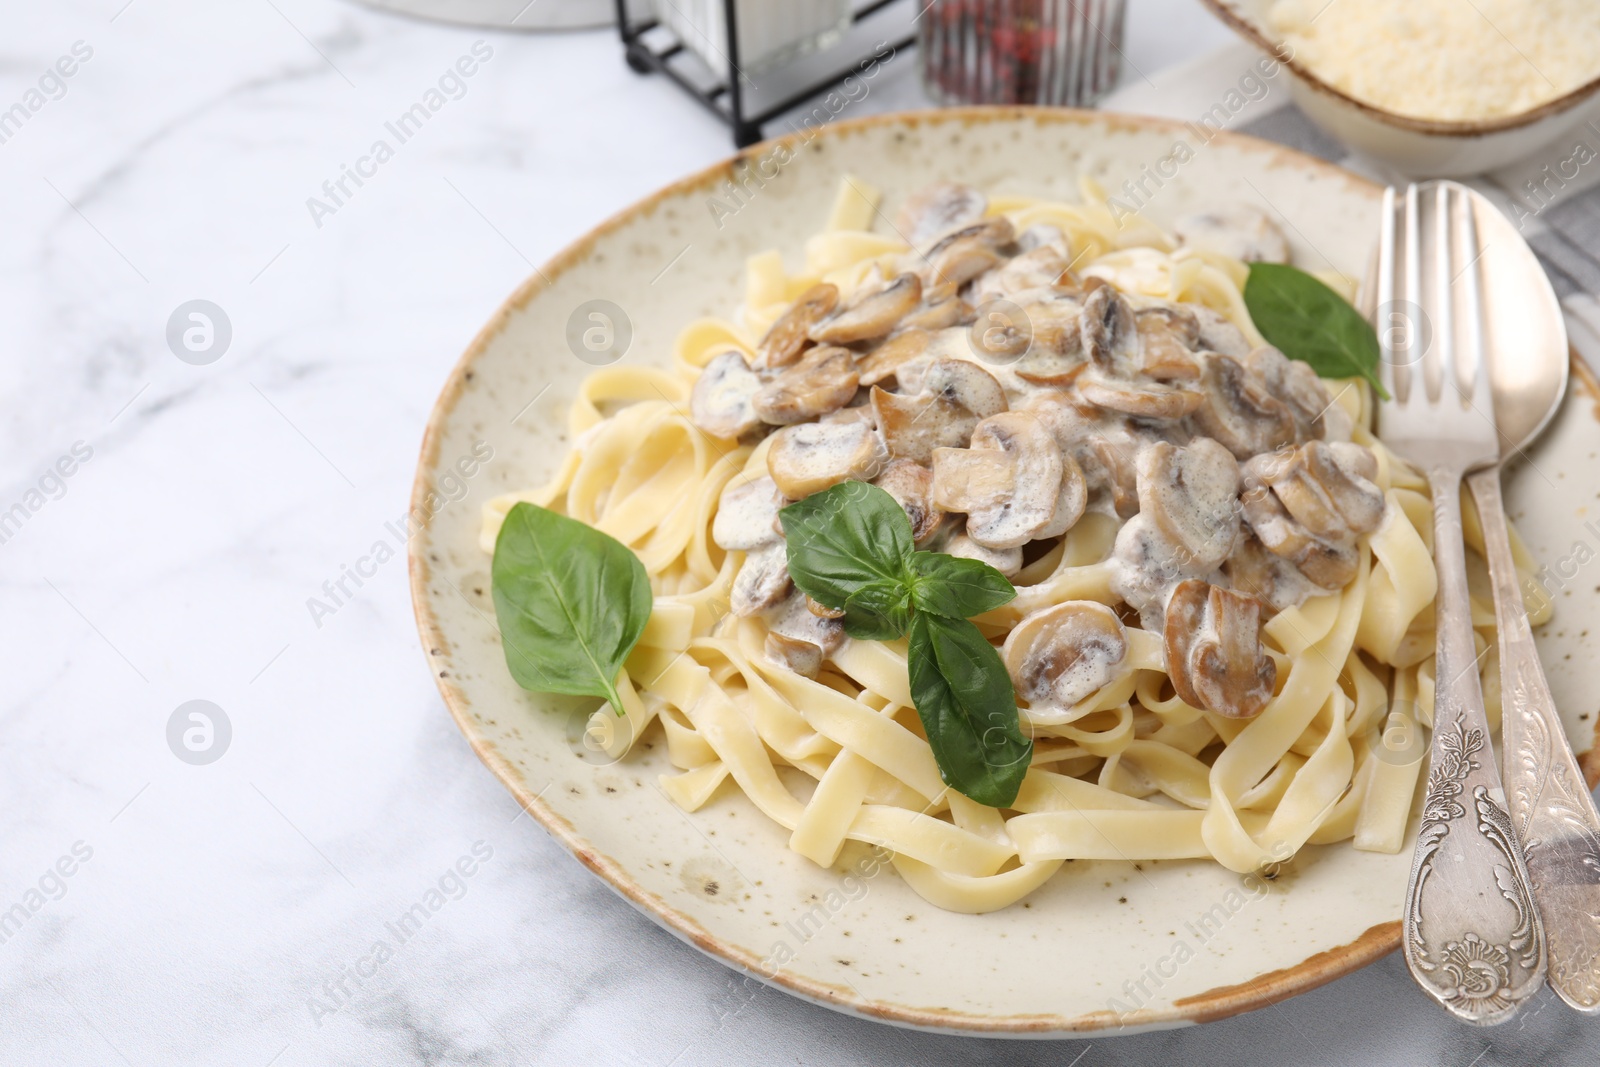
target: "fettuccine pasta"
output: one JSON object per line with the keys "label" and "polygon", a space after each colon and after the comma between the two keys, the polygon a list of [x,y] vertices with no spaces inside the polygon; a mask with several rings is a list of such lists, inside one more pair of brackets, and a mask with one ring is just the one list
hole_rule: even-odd
{"label": "fettuccine pasta", "polygon": [[[1106,447],[1080,451],[1081,515],[1014,550],[983,539],[975,506],[965,522],[932,508],[928,543],[995,563],[1016,586],[1017,599],[973,620],[1008,655],[1033,756],[1013,805],[988,808],[946,786],[909,692],[906,643],[815,637],[824,624],[785,583],[780,539],[735,549],[717,543],[746,487],[772,484],[783,433],[707,431],[708,374],[780,373],[773,346],[793,308],[831,285],[839,297],[813,321],[831,322],[949,250],[950,233],[998,222],[1017,252],[964,283],[963,295],[1033,299],[1023,268],[1043,271],[1055,294],[1032,306],[1034,347],[1054,323],[1070,335],[1058,344],[1093,346],[1090,318],[1052,319],[1040,308],[1101,306],[1153,330],[1189,331],[1167,380],[1095,379],[1101,391],[1138,387],[1137,403],[1160,405],[1197,388],[1182,356],[1235,348],[1232,364],[1282,376],[1281,357],[1246,357],[1264,346],[1242,297],[1247,258],[1281,258],[1281,237],[1261,218],[1228,227],[1207,215],[1169,234],[1142,217],[1114,219],[1100,190],[1086,181],[1079,204],[947,189],[910,202],[894,226],[879,212],[879,193],[855,178],[844,182],[827,227],[805,243],[802,268],[791,274],[776,250],[750,258],[741,318],[695,320],[679,334],[667,369],[619,365],[594,372],[582,385],[568,415],[573,446],[548,484],[486,504],[481,546],[492,553],[501,522],[515,502],[529,501],[592,525],[633,549],[649,573],[655,609],[617,684],[622,706],[594,712],[616,756],[658,731],[675,772],[662,777],[663,792],[688,813],[741,796],[790,832],[789,847],[819,865],[834,865],[848,840],[884,847],[911,889],[939,907],[973,914],[1007,907],[1040,887],[1066,860],[1210,860],[1241,873],[1284,861],[1308,843],[1400,851],[1423,760],[1416,725],[1432,716],[1435,579],[1426,481],[1371,434],[1373,395],[1360,380],[1299,383],[1326,396],[1323,411],[1300,411],[1287,456],[1327,456],[1367,500],[1367,519],[1315,537],[1260,517],[1290,494],[1251,446],[1214,462],[1243,471],[1245,516],[1221,566],[1141,572],[1136,530],[1155,521],[1142,479],[1136,500],[1123,498]],[[1003,386],[1012,410],[1031,411],[1037,394],[1091,396],[1090,378],[1022,380],[1029,358],[1001,367],[965,343],[924,287],[920,308],[939,357],[973,363]],[[1170,622],[1181,601],[1196,634],[1222,632],[1244,600],[1261,608],[1245,683],[1172,664],[1187,639]],[[1150,452],[1198,465],[1195,440],[1142,417],[1116,417],[1145,480]],[[1105,634],[1121,652],[1096,659],[1079,644],[1066,675],[1040,655],[1039,619]],[[1492,604],[1484,588],[1473,604],[1491,720],[1498,716]],[[812,427],[882,428],[862,392]],[[860,376],[902,334],[869,346],[840,333]],[[900,396],[928,369],[921,349],[898,367]],[[759,554],[777,552],[778,571],[752,577]],[[1142,333],[1147,373],[1159,336]],[[1324,274],[1327,283],[1353,297],[1349,280]],[[1549,603],[1529,603],[1536,624],[1549,615]]]}

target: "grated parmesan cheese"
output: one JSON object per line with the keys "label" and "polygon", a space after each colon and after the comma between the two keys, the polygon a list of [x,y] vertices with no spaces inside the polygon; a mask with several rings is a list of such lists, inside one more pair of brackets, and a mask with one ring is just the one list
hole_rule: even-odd
{"label": "grated parmesan cheese", "polygon": [[1519,114],[1567,93],[1600,75],[1600,2],[1589,0],[1278,0],[1270,10],[1269,21],[1293,49],[1295,57],[1329,84],[1366,103],[1409,117],[1440,120],[1478,120]]}

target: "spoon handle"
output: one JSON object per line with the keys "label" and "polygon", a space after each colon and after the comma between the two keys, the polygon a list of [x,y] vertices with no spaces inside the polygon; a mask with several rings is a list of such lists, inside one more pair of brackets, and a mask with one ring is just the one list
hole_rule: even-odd
{"label": "spoon handle", "polygon": [[1495,594],[1502,694],[1502,760],[1510,815],[1522,842],[1530,880],[1546,932],[1549,984],[1564,1001],[1582,1013],[1600,1013],[1600,818],[1559,719],[1533,639],[1513,559],[1501,495],[1499,467],[1479,471],[1468,478],[1480,519]]}
{"label": "spoon handle", "polygon": [[1409,969],[1422,988],[1457,1018],[1479,1025],[1499,1024],[1512,1016],[1544,983],[1546,964],[1542,926],[1529,887],[1519,844],[1513,831],[1489,737],[1470,615],[1461,515],[1461,467],[1446,461],[1429,467],[1435,525],[1434,551],[1438,575],[1436,681],[1430,766],[1404,916],[1403,948]]}

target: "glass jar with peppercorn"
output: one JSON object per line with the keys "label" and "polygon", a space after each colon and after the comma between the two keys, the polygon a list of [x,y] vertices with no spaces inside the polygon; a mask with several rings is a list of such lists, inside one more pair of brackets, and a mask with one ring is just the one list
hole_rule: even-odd
{"label": "glass jar with peppercorn", "polygon": [[919,60],[923,84],[929,95],[942,104],[1028,104],[1089,107],[1113,87],[1118,75],[1126,0],[935,0],[919,20]]}

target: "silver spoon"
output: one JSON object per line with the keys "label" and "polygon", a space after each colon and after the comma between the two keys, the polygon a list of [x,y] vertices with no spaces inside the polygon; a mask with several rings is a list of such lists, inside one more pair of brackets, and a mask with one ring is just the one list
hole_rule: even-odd
{"label": "silver spoon", "polygon": [[[1500,484],[1500,464],[1470,474],[1468,480],[1478,511],[1495,594],[1502,694],[1502,774],[1513,824],[1522,839],[1529,878],[1546,933],[1549,984],[1564,1001],[1581,1012],[1600,1013],[1600,818],[1561,724],[1536,650],[1512,556]],[[1494,414],[1500,438],[1502,462],[1519,454],[1548,425],[1560,406],[1568,384],[1568,342],[1561,307],[1537,258],[1513,225],[1496,210],[1476,211],[1484,253],[1480,267],[1487,349],[1493,356],[1491,366]]]}

